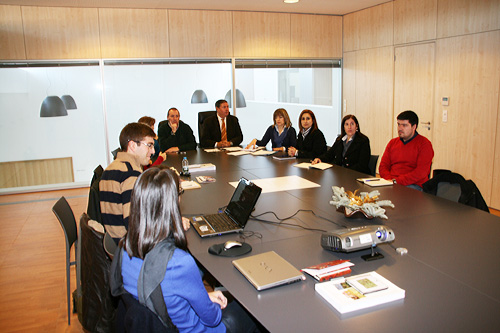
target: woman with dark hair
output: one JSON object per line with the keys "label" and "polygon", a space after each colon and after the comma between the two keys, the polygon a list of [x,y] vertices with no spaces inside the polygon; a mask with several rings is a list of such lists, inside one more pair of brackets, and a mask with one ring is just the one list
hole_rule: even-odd
{"label": "woman with dark hair", "polygon": [[271,139],[272,147],[273,151],[285,151],[291,146],[295,146],[296,142],[296,132],[292,125],[288,114],[286,110],[282,108],[279,108],[273,113],[274,125],[269,126],[261,140],[254,139],[247,145],[246,149],[253,148],[257,145],[258,146],[266,146]]}
{"label": "woman with dark hair", "polygon": [[341,128],[341,133],[332,146],[326,153],[313,160],[312,164],[323,162],[331,163],[351,169],[365,173],[370,174],[370,171],[368,165],[371,154],[370,143],[368,137],[361,133],[357,118],[353,115],[347,115],[342,119]]}
{"label": "woman with dark hair", "polygon": [[[255,330],[255,325],[236,302],[228,303],[221,291],[207,292],[202,281],[198,267],[187,249],[187,241],[180,211],[179,202],[180,187],[177,174],[169,169],[150,168],[138,177],[131,195],[129,223],[127,235],[120,241],[121,251],[121,272],[123,283],[123,288],[135,298],[140,300],[146,289],[155,290],[159,283],[168,315],[179,331],[214,332],[238,331],[249,332]],[[155,301],[149,297],[144,304],[149,307],[148,300]]]}
{"label": "woman with dark hair", "polygon": [[300,158],[314,158],[321,155],[326,152],[326,141],[322,132],[319,130],[314,113],[310,110],[306,109],[301,112],[299,119],[299,129],[300,129],[297,140],[296,147],[290,147],[288,150],[288,155]]}

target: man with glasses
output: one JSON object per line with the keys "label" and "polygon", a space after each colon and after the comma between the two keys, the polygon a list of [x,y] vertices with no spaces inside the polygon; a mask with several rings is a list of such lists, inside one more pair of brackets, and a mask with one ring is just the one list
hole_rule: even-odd
{"label": "man with glasses", "polygon": [[128,228],[128,223],[130,200],[131,193],[136,180],[143,170],[143,166],[148,165],[151,157],[155,152],[154,147],[154,139],[156,136],[154,132],[149,126],[139,123],[129,123],[122,130],[119,137],[121,152],[118,152],[115,160],[107,167],[103,173],[99,184],[100,194],[100,202],[102,222],[106,230],[117,244],[125,234]]}

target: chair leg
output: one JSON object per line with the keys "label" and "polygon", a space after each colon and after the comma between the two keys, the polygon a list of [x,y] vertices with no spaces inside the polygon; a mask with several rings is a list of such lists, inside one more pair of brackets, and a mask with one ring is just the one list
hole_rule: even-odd
{"label": "chair leg", "polygon": [[66,271],[67,289],[67,309],[68,321],[68,325],[70,325],[70,309],[71,305],[70,300],[70,261],[69,254],[68,252],[66,267]]}

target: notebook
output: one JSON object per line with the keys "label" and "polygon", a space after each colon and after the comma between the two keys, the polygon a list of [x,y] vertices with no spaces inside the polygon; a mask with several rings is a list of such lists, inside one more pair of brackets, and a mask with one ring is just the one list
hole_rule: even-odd
{"label": "notebook", "polygon": [[194,216],[191,221],[194,228],[198,233],[202,237],[214,236],[242,231],[247,223],[251,213],[261,193],[262,189],[245,178],[241,178],[235,190],[229,203],[223,213],[198,216]]}
{"label": "notebook", "polygon": [[280,256],[275,251],[272,251],[232,261],[233,265],[244,275],[255,288],[259,291],[299,281],[305,280],[305,276],[301,272]]}

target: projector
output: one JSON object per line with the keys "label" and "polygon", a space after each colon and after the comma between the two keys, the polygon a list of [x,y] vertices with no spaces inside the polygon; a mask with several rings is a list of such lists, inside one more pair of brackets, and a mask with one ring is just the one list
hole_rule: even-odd
{"label": "projector", "polygon": [[339,229],[323,233],[321,237],[321,245],[324,249],[337,252],[351,252],[373,247],[379,244],[393,241],[395,238],[394,232],[388,227],[381,225],[372,225],[370,226],[365,226],[350,228]]}

